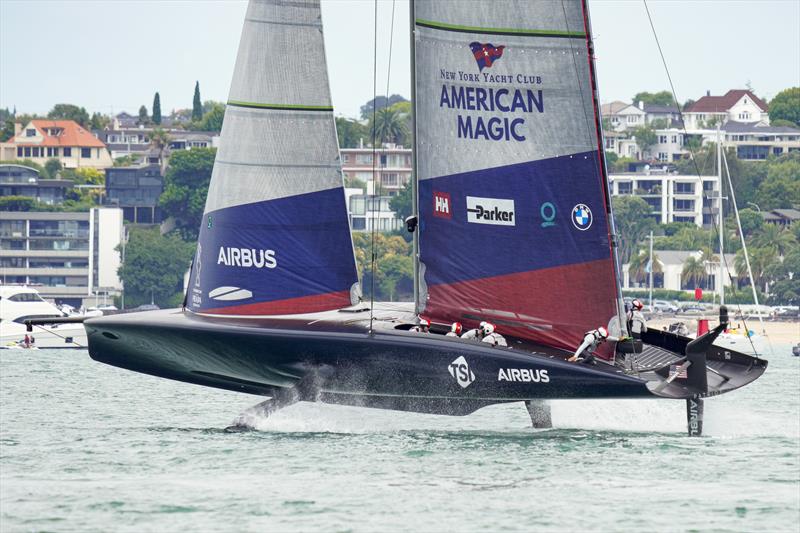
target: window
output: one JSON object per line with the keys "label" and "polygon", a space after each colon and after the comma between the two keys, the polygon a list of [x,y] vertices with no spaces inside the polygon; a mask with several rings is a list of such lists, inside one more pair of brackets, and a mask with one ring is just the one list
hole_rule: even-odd
{"label": "window", "polygon": [[25,157],[31,157],[31,147],[25,147],[24,149],[24,153]]}
{"label": "window", "polygon": [[630,182],[618,182],[617,186],[618,188],[618,194],[631,194],[632,192],[632,183]]}
{"label": "window", "polygon": [[638,121],[638,117],[634,115],[629,115],[627,118],[627,123],[632,124],[637,123]]}
{"label": "window", "polygon": [[23,157],[23,147],[17,147],[17,157]]}
{"label": "window", "polygon": [[674,211],[679,212],[694,211],[694,200],[675,199],[673,205]]}
{"label": "window", "polygon": [[783,152],[783,148],[781,147],[773,147],[773,154],[776,155],[781,155]]}
{"label": "window", "polygon": [[659,152],[658,155],[658,160],[661,161],[667,161],[669,160],[668,153],[664,152]]}
{"label": "window", "polygon": [[358,154],[356,158],[356,162],[359,164],[372,164],[372,155],[370,154]]}
{"label": "window", "polygon": [[678,140],[678,139],[676,135],[672,135],[671,138],[671,143],[673,144],[677,144]]}
{"label": "window", "polygon": [[32,156],[35,157],[40,157],[40,148],[38,147],[33,147],[32,150]]}
{"label": "window", "polygon": [[15,302],[42,302],[44,301],[38,294],[34,293],[20,293],[12,295],[7,299]]}
{"label": "window", "polygon": [[385,186],[398,186],[398,174],[394,173],[383,174],[381,182]]}
{"label": "window", "polygon": [[678,182],[674,182],[674,192],[677,194],[694,194],[694,183]]}
{"label": "window", "polygon": [[35,137],[36,135],[36,129],[32,128],[28,129],[26,129],[26,136],[29,137]]}
{"label": "window", "polygon": [[660,135],[658,138],[659,145],[660,144],[666,144],[667,142],[667,136],[665,135]]}
{"label": "window", "polygon": [[89,148],[81,148],[81,157],[84,158],[91,158],[91,149]]}
{"label": "window", "polygon": [[342,157],[344,163],[348,163],[350,160],[350,155],[348,154],[343,154]]}
{"label": "window", "polygon": [[63,152],[63,156],[66,157],[71,157],[72,155],[72,148],[70,147],[64,147]]}

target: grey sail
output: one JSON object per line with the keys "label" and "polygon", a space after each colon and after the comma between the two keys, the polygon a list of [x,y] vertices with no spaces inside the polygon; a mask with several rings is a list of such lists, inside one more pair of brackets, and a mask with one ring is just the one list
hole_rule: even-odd
{"label": "grey sail", "polygon": [[350,305],[351,291],[357,287],[357,275],[349,228],[335,126],[328,80],[319,0],[249,0],[220,141],[203,218],[188,299],[189,309],[200,313],[226,315],[264,315],[312,312]]}

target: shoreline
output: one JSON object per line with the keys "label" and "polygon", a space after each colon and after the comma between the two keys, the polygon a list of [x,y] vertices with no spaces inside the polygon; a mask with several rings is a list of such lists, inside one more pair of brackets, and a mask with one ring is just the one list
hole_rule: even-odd
{"label": "shoreline", "polygon": [[[746,321],[749,329],[759,334],[765,334],[770,340],[774,342],[794,344],[800,343],[800,322],[794,321],[765,321],[763,324],[763,332],[758,319]],[[682,322],[686,324],[693,333],[697,328],[697,319],[703,317],[685,317],[675,316],[673,317],[659,317],[647,320],[647,326],[660,329],[675,322]],[[709,327],[713,328],[718,324],[718,320],[709,319]],[[742,320],[732,320],[731,325],[742,324]]]}

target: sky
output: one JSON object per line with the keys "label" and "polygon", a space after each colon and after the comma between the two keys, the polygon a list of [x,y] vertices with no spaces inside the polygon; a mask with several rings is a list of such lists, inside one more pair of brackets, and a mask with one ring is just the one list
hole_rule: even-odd
{"label": "sky", "polygon": [[[199,81],[203,99],[226,101],[246,6],[245,0],[0,0],[0,108],[16,106],[18,112],[46,113],[56,103],[69,102],[103,113],[137,112],[140,105],[151,106],[155,90],[160,92],[163,113],[191,106],[195,80]],[[752,87],[758,96],[770,98],[787,87],[800,86],[800,0],[648,0],[648,4],[680,102],[707,94],[723,94],[730,89]],[[670,88],[641,0],[589,0],[596,50],[601,101],[630,100],[635,93]],[[332,96],[336,114],[357,118],[360,106],[372,98],[373,0],[321,0]],[[378,95],[386,92],[390,36],[393,40],[389,92],[410,96],[409,1],[397,0],[394,7],[394,31],[390,33],[393,1],[378,0]]]}

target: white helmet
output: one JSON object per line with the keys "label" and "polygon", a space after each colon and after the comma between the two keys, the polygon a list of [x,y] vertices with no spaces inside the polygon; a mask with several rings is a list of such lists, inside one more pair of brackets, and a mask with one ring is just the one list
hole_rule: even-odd
{"label": "white helmet", "polygon": [[482,322],[481,325],[481,329],[484,334],[485,335],[489,335],[495,332],[495,326],[492,324],[488,322]]}
{"label": "white helmet", "polygon": [[600,326],[596,330],[600,337],[600,338],[605,339],[607,338],[609,334],[606,328],[602,326]]}
{"label": "white helmet", "polygon": [[419,320],[419,326],[425,328],[430,327],[430,323],[427,319],[421,318]]}
{"label": "white helmet", "polygon": [[459,322],[453,322],[451,326],[451,332],[456,333],[454,334],[460,335],[462,331],[462,324]]}

